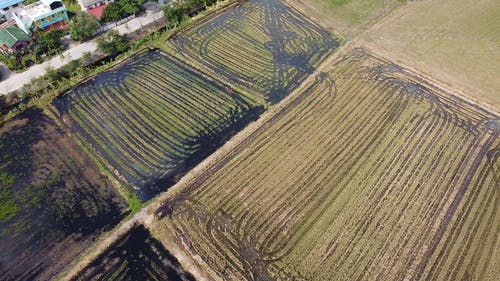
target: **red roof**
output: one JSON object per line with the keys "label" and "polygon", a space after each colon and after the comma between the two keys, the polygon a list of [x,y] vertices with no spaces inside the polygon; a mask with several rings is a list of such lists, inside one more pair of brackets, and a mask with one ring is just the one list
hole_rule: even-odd
{"label": "red roof", "polygon": [[43,28],[44,32],[48,32],[52,30],[67,30],[69,29],[65,21],[60,21]]}
{"label": "red roof", "polygon": [[16,21],[14,19],[10,19],[12,20],[9,20],[1,24],[0,25],[0,29],[6,29],[6,28],[15,24],[16,24]]}
{"label": "red roof", "polygon": [[108,5],[104,4],[95,8],[88,9],[87,12],[92,15],[93,15],[99,19],[100,19],[101,15],[102,17],[103,11],[107,6]]}

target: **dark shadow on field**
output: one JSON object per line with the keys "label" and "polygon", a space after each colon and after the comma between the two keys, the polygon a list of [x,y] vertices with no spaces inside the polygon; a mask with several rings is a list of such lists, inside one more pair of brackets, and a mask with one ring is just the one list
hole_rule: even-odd
{"label": "dark shadow on field", "polygon": [[[307,112],[324,108],[342,117],[328,124],[329,118],[322,123],[325,128],[322,138],[336,140],[336,132],[325,129],[345,125],[353,128],[354,136],[364,141],[364,145],[350,145],[353,138],[345,138],[345,144],[336,141],[310,162],[311,168],[305,168],[300,161],[290,164],[289,170],[323,171],[329,176],[333,170],[338,177],[326,177],[324,183],[312,185],[311,192],[300,194],[302,187],[311,184],[288,180],[277,190],[287,190],[291,200],[305,195],[318,198],[314,203],[303,201],[280,214],[304,218],[288,225],[288,218],[280,221],[279,208],[267,214],[261,211],[260,201],[267,192],[258,185],[268,178],[266,188],[271,187],[281,179],[258,175],[259,182],[249,180],[246,186],[237,181],[232,187],[232,178],[247,178],[248,173],[242,172],[257,167],[251,155],[257,151],[279,151],[285,147],[283,143],[273,146],[277,136],[281,138],[295,137],[279,132],[294,116],[282,123],[274,123],[290,111],[286,107],[268,123],[277,125],[252,147],[252,141],[271,126],[266,123],[223,158],[193,179],[187,187],[174,197],[162,203],[155,214],[159,220],[166,218],[165,224],[174,230],[178,244],[188,252],[199,254],[215,272],[224,273],[230,261],[235,279],[265,280],[269,272],[273,278],[289,280],[315,280],[317,272],[293,272],[295,264],[282,267],[297,275],[285,276],[287,270],[280,270],[280,261],[300,260],[294,247],[317,223],[333,204],[322,200],[332,194],[341,194],[333,186],[346,184],[341,193],[359,194],[359,189],[348,190],[359,184],[347,185],[343,179],[361,176],[367,183],[367,190],[378,190],[357,205],[367,208],[359,216],[356,232],[373,224],[373,233],[379,233],[379,221],[372,220],[372,212],[383,205],[389,189],[401,188],[403,194],[427,189],[430,195],[425,197],[408,196],[409,202],[394,200],[404,210],[421,204],[422,214],[436,207],[435,218],[439,218],[439,227],[422,229],[423,237],[414,247],[427,249],[424,255],[414,255],[417,251],[410,250],[404,259],[414,259],[419,280],[430,275],[422,275],[431,265],[433,269],[442,265],[441,261],[431,264],[437,252],[440,256],[451,248],[439,246],[456,239],[462,225],[455,230],[454,221],[465,221],[473,203],[482,205],[484,230],[480,230],[480,221],[470,225],[471,236],[482,237],[467,243],[458,243],[455,247],[473,249],[473,244],[494,232],[495,208],[487,221],[484,217],[496,201],[494,195],[487,195],[487,203],[475,202],[471,194],[479,195],[481,189],[488,188],[498,189],[499,177],[498,168],[500,120],[496,115],[449,94],[399,66],[376,58],[359,49],[341,59],[326,73],[320,73],[313,84],[300,92],[292,102],[292,107],[302,103],[301,110]],[[324,252],[317,268],[335,266],[351,258],[343,254],[351,248],[372,246],[372,233],[360,239],[354,239],[355,246],[339,247],[338,238],[343,235],[332,235],[328,244],[318,240],[318,253]],[[381,147],[385,148],[378,158],[392,157],[389,167],[394,169],[393,183],[370,185],[370,178],[386,178],[366,171],[366,167],[374,167],[381,163],[366,161]],[[443,189],[454,188],[456,192],[450,193],[443,206],[431,200],[443,198],[431,195],[439,191],[435,183],[446,178],[453,184],[442,184]],[[397,128],[401,131],[407,130],[407,141],[396,147],[392,131]],[[370,103],[351,102],[355,95],[365,91],[364,99],[370,96],[383,99]],[[444,167],[452,167],[454,161],[461,162],[459,168],[451,168],[444,175],[437,164],[425,165],[429,158]],[[306,119],[293,119],[308,126],[315,126],[316,116]],[[321,157],[341,160],[334,166],[325,165]],[[315,93],[322,93],[318,102],[303,99]],[[346,105],[359,108],[360,112],[366,113],[363,120]],[[400,257],[401,249],[391,250],[382,254]],[[307,205],[313,206],[311,213],[294,212]],[[360,84],[380,86],[379,90],[352,86]],[[425,181],[435,173],[441,173],[431,185]],[[484,186],[488,173],[494,178],[490,187]],[[379,120],[374,112],[382,112],[382,107],[390,107]],[[362,135],[356,132],[367,124],[370,129]],[[298,144],[296,150],[309,146],[314,150],[320,147]],[[466,135],[465,141],[459,143],[459,135]],[[339,275],[321,280],[332,280],[343,277]],[[345,222],[339,219],[340,234]],[[237,163],[231,162],[235,154],[239,156]],[[388,241],[397,236],[388,232]],[[404,172],[409,179],[402,185]],[[315,174],[310,178],[320,178],[322,174]],[[414,143],[412,139],[429,141]],[[386,268],[383,263],[372,266]],[[284,203],[280,207],[287,204],[288,200],[280,198]],[[226,265],[215,261],[229,261]],[[391,156],[392,151],[397,151],[398,155]],[[406,248],[400,243],[394,247]],[[289,191],[294,185],[300,188]],[[403,133],[395,136],[403,139]],[[407,228],[407,232],[414,232],[412,228]],[[439,152],[431,151],[438,146]],[[485,264],[491,263],[486,256]],[[369,123],[370,118],[378,123]],[[448,152],[451,158],[443,157]],[[283,172],[282,178],[290,175]],[[371,113],[363,109],[374,109]],[[220,179],[214,179],[214,175],[219,175]],[[338,157],[345,152],[345,158]],[[318,214],[311,220],[311,214]],[[259,248],[254,241],[260,241]],[[420,219],[424,216],[414,215]]]}
{"label": "dark shadow on field", "polygon": [[[326,30],[312,22],[295,10],[277,0],[256,0],[245,2],[226,12],[194,28],[192,32],[175,36],[172,41],[176,49],[189,60],[197,61],[212,71],[215,75],[223,77],[231,82],[245,87],[263,95],[267,101],[274,104],[280,101],[296,88],[310,75],[324,58],[340,46],[339,40],[333,36]],[[242,52],[242,56],[236,56],[224,49],[248,49],[248,53]],[[229,47],[222,43],[220,38],[227,38]],[[236,43],[232,43],[230,38],[237,38]],[[256,70],[266,69],[265,74]],[[253,67],[240,67],[247,64]],[[267,42],[262,42],[262,38],[266,38]],[[256,55],[255,51],[262,55]]]}
{"label": "dark shadow on field", "polygon": [[89,281],[92,280],[158,280],[181,281],[191,281],[196,279],[189,273],[184,271],[176,258],[169,253],[141,224],[133,228],[110,247],[77,275],[73,280]]}
{"label": "dark shadow on field", "polygon": [[[224,84],[207,78],[198,70],[185,64],[180,61],[157,50],[150,50],[126,60],[112,70],[101,73],[57,99],[52,104],[71,133],[83,140],[85,147],[99,160],[104,159],[106,169],[126,184],[132,186],[131,190],[143,201],[147,201],[176,183],[182,176],[225,143],[231,137],[251,122],[257,119],[264,110],[263,106],[256,105],[243,98],[241,94]],[[92,104],[91,108],[76,121],[72,112],[75,107],[84,104]],[[225,101],[212,104],[207,108],[195,102],[199,99],[203,99],[207,102],[211,99]],[[196,83],[202,90],[190,92],[191,83]],[[154,107],[148,107],[147,98],[159,101]],[[135,86],[130,83],[138,75],[140,82]],[[139,98],[117,101],[122,97],[138,96]],[[154,111],[154,118],[142,113],[149,110]],[[137,139],[146,140],[147,145],[137,145]],[[152,154],[151,159],[142,156]],[[198,122],[195,127],[190,122]],[[129,125],[133,129],[123,129]],[[151,63],[157,64],[149,69]],[[140,107],[141,114],[136,113]],[[134,134],[129,133],[134,129]],[[159,65],[163,67],[155,69]]]}
{"label": "dark shadow on field", "polygon": [[76,257],[103,231],[115,225],[126,213],[126,205],[111,185],[91,164],[90,160],[80,153],[72,140],[38,109],[31,109],[4,124],[0,129],[0,154],[2,158],[0,166],[0,275],[2,280],[45,280],[51,278]]}
{"label": "dark shadow on field", "polygon": [[197,148],[195,152],[185,159],[176,159],[182,164],[179,164],[176,170],[172,171],[171,175],[152,181],[151,183],[144,186],[139,191],[139,197],[144,200],[149,200],[157,194],[166,190],[173,185],[189,171],[218,149],[233,136],[244,128],[250,123],[256,120],[264,110],[263,106],[252,108],[242,113],[231,111],[227,122],[224,127],[219,128],[216,130],[205,133],[201,132],[200,135],[190,140],[187,140],[185,145],[189,147]]}

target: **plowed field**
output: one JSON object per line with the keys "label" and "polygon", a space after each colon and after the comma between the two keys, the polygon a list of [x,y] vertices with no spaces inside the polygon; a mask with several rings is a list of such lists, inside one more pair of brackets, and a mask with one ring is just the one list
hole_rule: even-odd
{"label": "plowed field", "polygon": [[500,214],[498,210],[500,166],[500,118],[429,85],[411,73],[389,62],[376,58],[360,49],[356,49],[332,65],[329,71],[317,76],[315,80],[279,118],[272,119],[264,131],[252,136],[253,140],[219,168],[209,171],[174,200],[165,203],[159,212],[158,232],[176,241],[185,252],[202,258],[215,272],[232,280],[467,280],[493,280],[498,272],[498,234]]}

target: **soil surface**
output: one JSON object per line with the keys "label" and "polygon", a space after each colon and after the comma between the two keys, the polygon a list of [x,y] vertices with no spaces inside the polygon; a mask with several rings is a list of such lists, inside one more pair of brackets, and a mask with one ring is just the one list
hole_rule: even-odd
{"label": "soil surface", "polygon": [[[103,158],[110,173],[115,175],[124,183],[129,185],[142,201],[147,201],[176,183],[184,174],[220,147],[232,136],[258,117],[265,108],[261,105],[254,105],[244,99],[240,94],[224,84],[206,79],[200,72],[156,50],[152,50],[131,58],[110,71],[103,72],[54,101],[53,105],[62,116],[61,120],[70,132],[84,141],[95,158]],[[192,102],[204,98],[201,94],[190,90],[194,85],[205,88],[210,98],[232,100],[224,104],[214,104],[210,112],[199,114],[201,110],[206,110],[202,104]],[[98,111],[81,116],[73,113],[76,105],[86,104],[94,103],[88,110]],[[177,106],[177,112],[165,104],[149,104],[149,99],[168,101]],[[162,122],[143,114],[144,108],[164,118]],[[123,97],[131,100],[131,96],[137,97],[140,102],[120,103]],[[169,69],[149,67],[154,63],[164,63]],[[132,79],[139,79],[142,92],[135,88]],[[215,106],[226,111],[223,116],[215,112]],[[95,122],[103,125],[100,131],[96,129]],[[194,133],[190,132],[186,133],[187,129],[195,131],[199,127],[204,128]],[[113,107],[99,105],[114,102]],[[133,127],[133,133],[126,131],[128,127]],[[84,121],[78,122],[78,117]]]}
{"label": "soil surface", "polygon": [[89,158],[80,152],[78,147],[66,133],[58,128],[54,122],[37,109],[31,109],[9,121],[0,128],[0,154],[2,158],[0,168],[0,275],[2,280],[48,280],[60,271],[88,247],[104,231],[108,230],[121,220],[127,212],[126,204],[111,184],[97,169],[92,163]]}
{"label": "soil surface", "polygon": [[78,275],[74,280],[160,280],[183,281],[196,280],[190,274],[185,272],[177,260],[167,251],[162,246],[160,242],[151,237],[150,233],[141,224],[132,229],[124,235],[117,241],[105,252],[95,260]]}

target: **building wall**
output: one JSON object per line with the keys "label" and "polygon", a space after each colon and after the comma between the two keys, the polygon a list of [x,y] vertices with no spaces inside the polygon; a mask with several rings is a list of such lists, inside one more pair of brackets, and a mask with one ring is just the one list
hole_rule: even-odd
{"label": "building wall", "polygon": [[22,21],[16,13],[13,13],[13,19],[16,21],[16,25],[27,34],[30,34],[30,28],[29,26],[25,26],[24,22]]}
{"label": "building wall", "polygon": [[66,21],[70,20],[65,9],[61,8],[53,11],[51,12],[54,12],[50,14],[45,16],[45,17],[35,21],[34,25],[32,28],[33,30],[37,28],[45,29],[47,27],[58,22],[62,21]]}
{"label": "building wall", "polygon": [[34,31],[38,29],[45,29],[51,25],[55,24],[62,21],[68,22],[69,18],[66,11],[66,9],[63,5],[62,7],[52,10],[48,13],[37,19],[31,23],[31,26],[27,26],[25,22],[15,14],[14,17],[19,28],[23,30],[25,33],[29,34]]}
{"label": "building wall", "polygon": [[24,0],[17,3],[13,4],[9,6],[0,8],[0,17],[1,17],[19,8]]}
{"label": "building wall", "polygon": [[19,41],[10,49],[15,50],[19,50],[27,47],[29,43],[25,41]]}
{"label": "building wall", "polygon": [[115,1],[113,0],[78,0],[79,5],[81,6],[82,10],[86,10],[88,9],[97,7],[101,5],[106,4],[113,2]]}
{"label": "building wall", "polygon": [[25,41],[19,41],[11,48],[9,48],[5,45],[0,46],[0,48],[4,54],[7,54],[17,50],[20,50],[27,47],[29,43]]}
{"label": "building wall", "polygon": [[13,8],[15,8],[22,4],[25,0],[9,0],[5,1],[5,0],[0,3],[0,11],[9,11]]}

